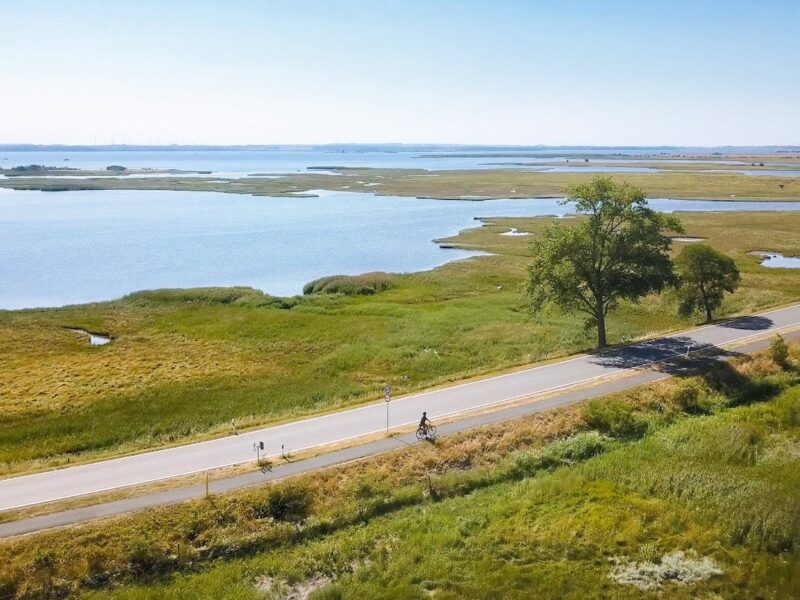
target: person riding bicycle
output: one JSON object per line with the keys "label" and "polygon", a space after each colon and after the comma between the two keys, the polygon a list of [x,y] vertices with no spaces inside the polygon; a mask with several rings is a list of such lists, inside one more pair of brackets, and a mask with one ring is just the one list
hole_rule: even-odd
{"label": "person riding bicycle", "polygon": [[426,411],[422,412],[422,417],[419,424],[419,429],[422,429],[425,434],[427,434],[430,426],[431,422],[427,417]]}

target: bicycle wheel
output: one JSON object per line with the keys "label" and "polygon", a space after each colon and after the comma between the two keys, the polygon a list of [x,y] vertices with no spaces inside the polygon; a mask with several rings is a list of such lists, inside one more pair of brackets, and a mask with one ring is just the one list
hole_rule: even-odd
{"label": "bicycle wheel", "polygon": [[435,426],[434,425],[430,425],[428,428],[428,437],[435,437],[437,431]]}
{"label": "bicycle wheel", "polygon": [[416,435],[417,439],[421,441],[422,440],[426,437],[426,433],[424,429],[420,426],[416,431]]}

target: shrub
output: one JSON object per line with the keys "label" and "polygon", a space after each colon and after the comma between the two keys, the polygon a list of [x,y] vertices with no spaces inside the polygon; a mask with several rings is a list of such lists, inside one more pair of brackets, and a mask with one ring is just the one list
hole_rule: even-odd
{"label": "shrub", "polygon": [[716,409],[723,408],[727,403],[726,399],[719,394],[714,394],[705,386],[701,380],[694,378],[688,379],[680,380],[672,392],[672,400],[682,411],[691,414],[706,414],[712,412]]}
{"label": "shrub", "polygon": [[600,400],[591,401],[583,407],[582,416],[589,427],[607,435],[617,438],[638,438],[644,435],[648,428],[647,422],[640,416],[634,413],[633,408],[622,400],[616,399]]}
{"label": "shrub", "polygon": [[308,517],[311,506],[311,495],[309,490],[303,487],[289,486],[273,490],[267,497],[265,501],[254,506],[254,514],[258,519],[271,518],[278,521],[295,522],[301,522]]}
{"label": "shrub", "polygon": [[701,399],[705,392],[702,385],[694,379],[680,381],[672,393],[672,398],[679,407],[685,412],[692,413],[699,412]]}
{"label": "shrub", "polygon": [[784,389],[785,383],[780,376],[768,376],[748,382],[734,398],[733,404],[738,405],[744,405],[766,401],[776,396]]}
{"label": "shrub", "polygon": [[307,295],[319,293],[353,295],[370,295],[387,290],[394,286],[394,275],[382,272],[374,272],[356,276],[346,275],[339,275],[324,277],[308,283],[303,287],[303,294]]}
{"label": "shrub", "polygon": [[111,171],[120,172],[125,171],[128,169],[127,168],[121,165],[110,165],[106,167],[106,170]]}
{"label": "shrub", "polygon": [[132,575],[136,578],[148,578],[165,574],[172,570],[177,564],[177,557],[168,553],[164,548],[152,543],[152,541],[138,540],[131,549],[128,559],[128,567]]}
{"label": "shrub", "polygon": [[789,353],[789,349],[783,337],[777,334],[769,347],[768,353],[771,360],[781,367],[785,367],[788,365]]}

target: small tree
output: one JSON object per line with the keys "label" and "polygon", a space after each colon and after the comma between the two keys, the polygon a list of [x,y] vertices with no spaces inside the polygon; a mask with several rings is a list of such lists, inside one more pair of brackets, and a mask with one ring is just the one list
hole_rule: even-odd
{"label": "small tree", "polygon": [[789,363],[789,349],[784,339],[780,334],[777,334],[769,346],[768,352],[771,359],[778,365],[785,368]]}
{"label": "small tree", "polygon": [[684,248],[676,260],[680,281],[679,295],[680,299],[679,312],[682,316],[688,316],[698,310],[704,310],[707,321],[711,321],[715,310],[721,305],[725,293],[732,293],[737,289],[740,282],[740,273],[733,259],[707,245],[701,244],[693,244]]}
{"label": "small tree", "polygon": [[579,213],[586,214],[585,218],[570,226],[553,224],[532,242],[533,259],[529,269],[528,289],[534,310],[540,310],[545,303],[551,302],[566,310],[582,312],[587,316],[586,325],[597,327],[597,345],[601,348],[607,345],[605,316],[622,300],[637,301],[649,293],[658,291],[677,282],[668,252],[671,242],[664,232],[683,232],[680,223],[676,218],[649,209],[643,191],[628,184],[618,184],[609,178],[596,177],[589,183],[570,188],[566,202],[573,201]]}

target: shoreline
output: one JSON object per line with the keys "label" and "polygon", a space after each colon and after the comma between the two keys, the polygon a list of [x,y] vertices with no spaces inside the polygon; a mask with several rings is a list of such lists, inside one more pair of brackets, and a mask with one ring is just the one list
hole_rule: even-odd
{"label": "shoreline", "polygon": [[648,172],[598,172],[586,166],[587,171],[534,171],[523,169],[497,168],[429,171],[422,169],[325,167],[325,172],[311,169],[306,172],[266,175],[244,174],[240,177],[225,177],[222,172],[196,175],[192,172],[166,171],[162,176],[150,170],[145,177],[133,171],[130,175],[110,174],[96,175],[97,171],[83,170],[70,171],[62,175],[36,177],[29,174],[0,178],[0,188],[37,191],[144,190],[221,192],[282,197],[299,197],[314,190],[325,189],[335,192],[367,192],[382,196],[397,196],[423,199],[484,201],[495,199],[520,199],[561,197],[569,186],[584,183],[597,176],[605,176],[626,181],[648,191],[650,197],[669,197],[677,199],[723,201],[800,201],[800,176],[767,174],[749,175],[731,170],[729,164],[718,170],[679,170],[672,168]]}

